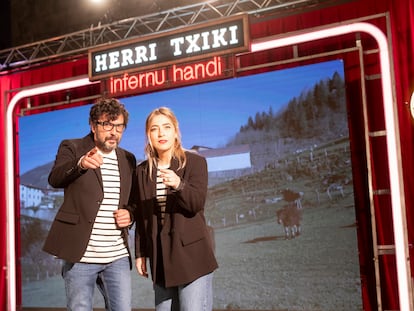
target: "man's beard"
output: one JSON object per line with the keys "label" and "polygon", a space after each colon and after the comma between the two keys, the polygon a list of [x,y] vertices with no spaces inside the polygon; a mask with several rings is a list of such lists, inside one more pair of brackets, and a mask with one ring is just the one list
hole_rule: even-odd
{"label": "man's beard", "polygon": [[114,138],[115,141],[116,139],[116,144],[111,144],[107,143],[107,139],[108,140],[112,139],[112,137],[105,139],[105,141],[101,142],[103,141],[98,142],[97,147],[103,152],[104,152],[108,153],[112,151],[118,147],[119,142],[117,138]]}

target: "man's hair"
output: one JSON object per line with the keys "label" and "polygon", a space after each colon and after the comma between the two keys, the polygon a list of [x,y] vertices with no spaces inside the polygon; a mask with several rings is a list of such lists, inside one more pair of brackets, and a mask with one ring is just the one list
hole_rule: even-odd
{"label": "man's hair", "polygon": [[114,98],[98,98],[90,110],[89,123],[93,124],[98,121],[101,116],[104,115],[108,118],[109,121],[112,121],[118,118],[118,116],[123,115],[125,127],[128,122],[128,117],[129,115],[123,104],[118,100]]}

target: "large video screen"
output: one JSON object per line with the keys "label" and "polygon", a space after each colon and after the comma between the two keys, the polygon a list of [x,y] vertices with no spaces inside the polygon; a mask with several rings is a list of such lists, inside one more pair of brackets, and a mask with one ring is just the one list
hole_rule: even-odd
{"label": "large video screen", "polygon": [[[357,241],[357,234],[343,64],[341,60],[320,63],[179,88],[121,99],[130,114],[129,123],[121,143],[122,147],[134,153],[138,161],[144,160],[145,120],[150,111],[159,106],[169,106],[179,119],[184,147],[196,151],[207,158],[209,173],[209,185],[205,213],[208,224],[214,229],[215,251],[219,266],[214,275],[214,310],[362,310],[362,303]],[[60,274],[61,261],[41,251],[48,229],[63,199],[63,190],[53,188],[46,182],[59,144],[63,139],[83,137],[90,132],[88,121],[90,105],[19,117],[21,244],[22,288],[22,308],[65,308],[64,284]],[[154,307],[152,282],[139,276],[134,267],[132,271],[133,309],[150,309]],[[102,309],[105,303],[96,290],[95,306]],[[134,232],[131,228],[131,247]]]}

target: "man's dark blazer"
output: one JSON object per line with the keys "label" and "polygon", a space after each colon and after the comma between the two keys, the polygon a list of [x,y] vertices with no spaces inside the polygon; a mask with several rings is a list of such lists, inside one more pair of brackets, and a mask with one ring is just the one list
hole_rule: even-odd
{"label": "man's dark blazer", "polygon": [[[102,178],[100,169],[81,170],[78,164],[79,159],[94,147],[93,132],[80,139],[63,140],[60,144],[54,165],[49,175],[49,184],[56,188],[64,188],[64,201],[58,211],[52,224],[44,245],[43,250],[57,257],[73,263],[79,262],[86,250],[96,216],[104,196]],[[133,154],[121,148],[116,148],[121,182],[119,208],[126,208],[130,210],[131,219],[133,219],[130,199],[135,187],[135,177],[136,160]],[[123,237],[128,248],[128,230],[123,230]]]}
{"label": "man's dark blazer", "polygon": [[[204,214],[204,206],[206,199],[208,179],[207,164],[205,158],[191,152],[186,152],[187,160],[186,166],[182,169],[178,169],[178,160],[172,159],[170,167],[181,179],[180,191],[169,189],[167,195],[165,221],[160,236],[163,255],[165,282],[166,287],[182,285],[189,283],[202,276],[214,271],[218,266],[214,254],[212,236],[206,225]],[[157,238],[158,234],[156,202],[156,168],[151,179],[148,173],[148,161],[144,161],[137,168],[138,185],[139,190],[137,194],[136,224],[135,257],[148,257],[150,261],[151,273],[154,282],[158,283],[159,277],[155,274],[160,270],[156,268],[157,261]]]}

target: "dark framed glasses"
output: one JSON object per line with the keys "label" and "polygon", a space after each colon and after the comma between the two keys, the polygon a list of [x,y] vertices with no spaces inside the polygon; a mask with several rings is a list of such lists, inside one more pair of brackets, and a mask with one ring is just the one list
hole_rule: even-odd
{"label": "dark framed glasses", "polygon": [[111,131],[115,126],[116,131],[118,132],[122,132],[125,130],[126,126],[124,123],[119,124],[115,124],[108,121],[96,121],[95,123],[98,125],[102,126],[102,128],[106,131]]}

